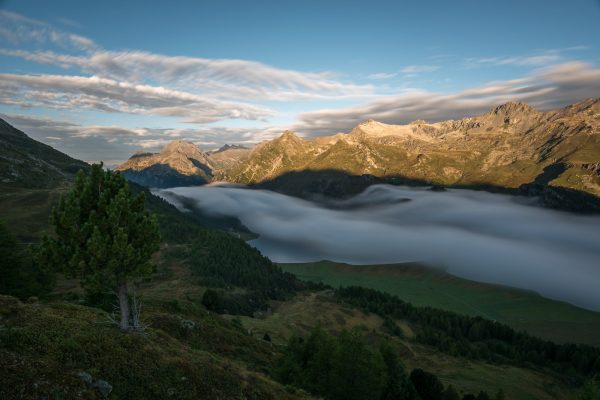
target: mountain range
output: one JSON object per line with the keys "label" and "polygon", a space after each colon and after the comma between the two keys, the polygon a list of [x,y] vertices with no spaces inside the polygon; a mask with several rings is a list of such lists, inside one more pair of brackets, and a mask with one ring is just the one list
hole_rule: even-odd
{"label": "mountain range", "polygon": [[418,120],[405,125],[394,125],[368,120],[354,127],[350,132],[304,139],[291,131],[285,131],[280,137],[260,143],[251,148],[226,146],[216,151],[203,152],[190,142],[174,141],[158,154],[136,154],[116,169],[132,180],[150,186],[158,187],[192,185],[215,181],[249,184],[302,196],[308,193],[343,194],[376,182],[433,184],[443,186],[519,190],[523,193],[538,195],[543,188],[566,188],[600,197],[600,99],[588,99],[558,110],[540,112],[523,102],[510,102],[494,108],[485,114],[467,118],[433,123]]}

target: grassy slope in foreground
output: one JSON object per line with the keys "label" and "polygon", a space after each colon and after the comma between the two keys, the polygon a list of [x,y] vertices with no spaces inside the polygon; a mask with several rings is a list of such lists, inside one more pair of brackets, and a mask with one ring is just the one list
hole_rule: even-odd
{"label": "grassy slope in foreground", "polygon": [[326,261],[312,263],[280,264],[283,270],[293,273],[302,279],[320,282],[336,287],[343,286],[361,286],[378,290],[397,295],[402,299],[418,306],[429,306],[474,316],[479,316],[505,323],[518,330],[524,330],[534,335],[558,342],[576,342],[600,346],[600,313],[585,310],[566,303],[547,299],[535,293],[497,285],[481,283],[455,277],[443,272],[412,264],[357,266]]}

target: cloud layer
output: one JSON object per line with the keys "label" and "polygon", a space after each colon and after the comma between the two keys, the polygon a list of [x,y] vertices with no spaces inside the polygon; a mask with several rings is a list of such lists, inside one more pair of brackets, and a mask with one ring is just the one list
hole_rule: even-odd
{"label": "cloud layer", "polygon": [[508,196],[463,190],[452,190],[445,192],[378,185],[351,199],[332,203],[325,208],[321,205],[271,192],[216,186],[166,189],[158,193],[181,208],[180,197],[191,199],[205,212],[239,218],[244,225],[261,236],[250,243],[274,260],[281,262],[302,262],[326,259],[355,264],[371,264],[416,261],[444,268],[452,274],[474,280],[501,284],[537,291],[545,296],[600,311],[600,268],[597,261],[600,257],[600,218],[577,216],[520,204],[519,200]]}

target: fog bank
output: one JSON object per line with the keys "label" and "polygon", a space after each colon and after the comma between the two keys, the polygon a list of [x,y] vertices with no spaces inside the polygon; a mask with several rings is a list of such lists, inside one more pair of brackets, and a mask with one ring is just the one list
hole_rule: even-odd
{"label": "fog bank", "polygon": [[502,195],[458,189],[436,192],[421,188],[411,188],[382,185],[372,186],[356,197],[323,205],[272,192],[211,185],[199,187],[170,188],[156,193],[182,209],[181,197],[191,200],[205,213],[239,218],[243,224],[261,237],[249,242],[275,262],[305,262],[325,259],[353,264],[377,264],[416,261],[443,268],[454,275],[478,281],[496,283],[536,291],[545,296],[600,311],[600,218],[563,213],[522,204],[523,199]]}

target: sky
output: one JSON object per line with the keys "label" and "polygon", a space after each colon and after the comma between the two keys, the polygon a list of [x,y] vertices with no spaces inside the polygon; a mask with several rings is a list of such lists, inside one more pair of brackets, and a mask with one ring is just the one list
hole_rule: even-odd
{"label": "sky", "polygon": [[37,139],[77,158],[92,162],[103,160],[108,166],[120,163],[137,150],[156,151],[173,139],[191,140],[206,151],[228,143],[249,145],[275,137],[288,128],[306,137],[347,132],[358,123],[369,118],[388,123],[406,123],[416,119],[432,121],[455,119],[482,113],[506,101],[526,101],[541,110],[557,108],[588,98],[600,97],[600,0],[530,1],[337,1],[178,1],[174,2],[120,1],[84,2],[80,1],[0,0],[0,117]]}

